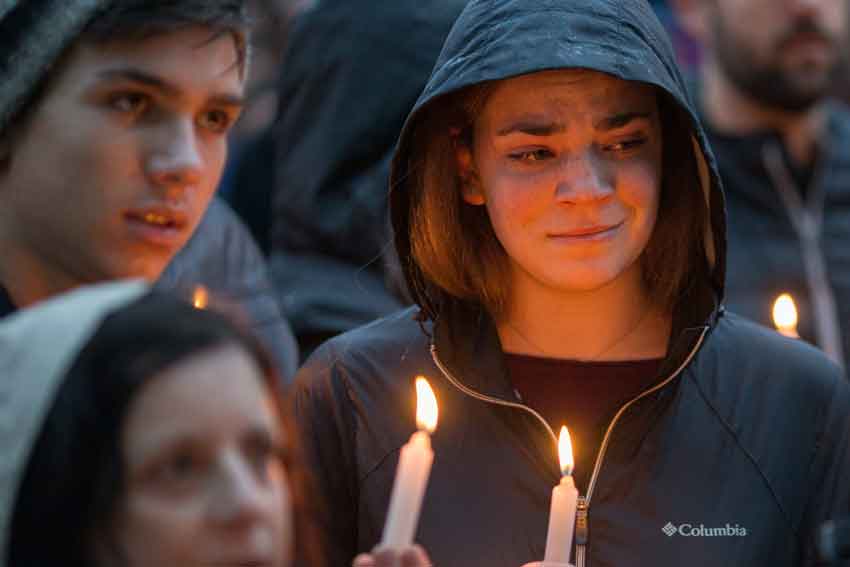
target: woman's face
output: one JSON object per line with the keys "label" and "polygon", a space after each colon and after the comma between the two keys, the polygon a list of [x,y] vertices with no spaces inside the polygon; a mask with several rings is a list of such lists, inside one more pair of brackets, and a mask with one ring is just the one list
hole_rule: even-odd
{"label": "woman's face", "polygon": [[127,480],[126,493],[119,503],[114,541],[125,564],[131,567],[191,566],[232,566],[283,567],[289,564],[293,535],[290,494],[280,448],[284,441],[277,411],[263,382],[261,371],[245,351],[232,345],[203,352],[172,366],[150,381],[131,403],[122,438]]}
{"label": "woman's face", "polygon": [[542,288],[563,292],[590,292],[626,275],[640,285],[639,258],[651,235],[657,215],[662,169],[662,135],[655,93],[652,87],[584,69],[541,72],[499,82],[475,122],[473,147],[457,150],[465,202],[486,206],[494,231],[510,258],[512,289]]}

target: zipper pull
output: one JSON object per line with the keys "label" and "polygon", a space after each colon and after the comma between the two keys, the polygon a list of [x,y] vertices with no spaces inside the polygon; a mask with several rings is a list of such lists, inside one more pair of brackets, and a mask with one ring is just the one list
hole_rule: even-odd
{"label": "zipper pull", "polygon": [[588,522],[588,504],[586,498],[580,495],[577,500],[576,520],[575,531],[575,541],[577,545],[586,545],[588,538],[588,533],[589,529]]}

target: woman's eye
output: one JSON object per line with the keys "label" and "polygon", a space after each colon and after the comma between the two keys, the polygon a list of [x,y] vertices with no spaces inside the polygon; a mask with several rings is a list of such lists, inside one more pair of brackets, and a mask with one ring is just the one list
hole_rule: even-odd
{"label": "woman's eye", "polygon": [[613,152],[626,152],[641,147],[646,143],[647,139],[642,137],[632,139],[623,141],[605,146],[605,150]]}
{"label": "woman's eye", "polygon": [[140,93],[122,93],[112,97],[109,102],[111,107],[116,110],[122,112],[136,114],[140,114],[146,110],[150,104],[150,99],[147,95]]}
{"label": "woman's eye", "polygon": [[228,131],[233,122],[233,119],[229,113],[221,110],[214,110],[202,114],[199,120],[200,126],[215,133],[223,133]]}
{"label": "woman's eye", "polygon": [[200,458],[194,455],[187,453],[182,453],[173,456],[164,462],[158,467],[157,476],[164,480],[176,482],[180,482],[185,481],[194,477],[202,470],[203,464]]}
{"label": "woman's eye", "polygon": [[513,153],[509,155],[510,159],[521,162],[537,162],[545,160],[553,156],[551,151],[544,149],[535,149],[537,150],[532,150]]}

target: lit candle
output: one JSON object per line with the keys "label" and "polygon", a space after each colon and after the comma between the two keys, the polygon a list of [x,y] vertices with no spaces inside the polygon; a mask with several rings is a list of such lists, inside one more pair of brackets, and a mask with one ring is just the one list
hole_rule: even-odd
{"label": "lit candle", "polygon": [[797,331],[798,316],[795,304],[790,294],[784,293],[779,296],[774,303],[772,316],[774,323],[777,329],[782,335],[793,338],[799,338]]}
{"label": "lit candle", "polygon": [[562,474],[561,482],[553,488],[552,495],[547,540],[544,560],[544,564],[553,563],[565,564],[569,563],[572,547],[573,532],[575,523],[578,494],[572,475],[574,465],[570,437],[566,426],[562,426],[559,438],[559,457]]}
{"label": "lit candle", "polygon": [[417,408],[416,417],[419,430],[412,435],[409,442],[402,447],[381,542],[379,547],[400,550],[412,545],[417,525],[424,494],[427,484],[433,459],[430,437],[437,425],[438,411],[436,399],[426,379],[420,376],[416,378]]}
{"label": "lit candle", "polygon": [[200,309],[204,309],[208,306],[209,296],[208,290],[202,285],[198,285],[195,289],[193,295],[193,304],[195,308]]}

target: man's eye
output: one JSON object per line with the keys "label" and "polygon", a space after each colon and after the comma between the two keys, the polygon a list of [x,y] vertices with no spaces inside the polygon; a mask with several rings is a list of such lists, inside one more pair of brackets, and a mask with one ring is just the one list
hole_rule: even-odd
{"label": "man's eye", "polygon": [[117,111],[136,114],[140,114],[146,110],[150,104],[150,99],[147,95],[140,93],[122,93],[112,97],[109,102],[111,107]]}
{"label": "man's eye", "polygon": [[199,120],[200,126],[215,133],[223,133],[227,131],[233,123],[233,119],[229,113],[219,110],[214,110],[202,114]]}
{"label": "man's eye", "polygon": [[521,162],[537,162],[545,160],[553,156],[551,151],[544,149],[535,149],[537,150],[532,150],[513,153],[509,155],[510,159]]}

